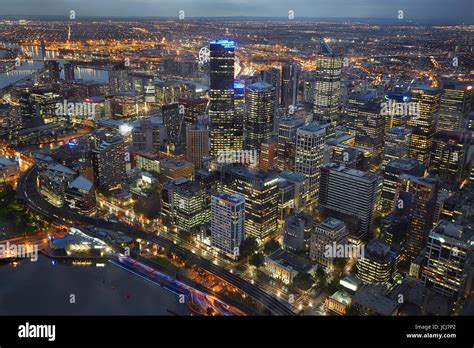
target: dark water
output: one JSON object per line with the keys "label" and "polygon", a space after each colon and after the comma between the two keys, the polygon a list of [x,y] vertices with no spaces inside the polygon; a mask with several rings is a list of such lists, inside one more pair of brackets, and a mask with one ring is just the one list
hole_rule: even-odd
{"label": "dark water", "polygon": [[[23,261],[16,267],[9,265],[0,266],[0,315],[172,315],[169,310],[179,315],[189,315],[189,310],[186,304],[179,303],[178,295],[107,262],[105,267],[85,266],[72,266],[64,264],[53,265],[50,259],[40,256],[37,262]],[[75,304],[70,304],[70,294],[75,294]]]}

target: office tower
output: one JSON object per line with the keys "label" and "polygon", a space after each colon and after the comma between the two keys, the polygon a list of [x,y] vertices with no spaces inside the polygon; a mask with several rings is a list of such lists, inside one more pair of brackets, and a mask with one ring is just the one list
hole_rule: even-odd
{"label": "office tower", "polygon": [[59,62],[53,60],[49,60],[45,62],[46,73],[45,76],[45,82],[48,83],[56,83],[60,78],[60,66]]}
{"label": "office tower", "polygon": [[298,82],[300,72],[299,65],[292,63],[285,63],[282,65],[281,84],[281,106],[287,111],[291,104],[294,108],[297,102]]}
{"label": "office tower", "polygon": [[440,88],[435,88],[427,86],[419,86],[412,89],[411,92],[413,97],[412,100],[415,103],[419,103],[419,116],[413,116],[409,118],[407,125],[413,128],[412,140],[409,152],[410,157],[414,158],[424,163],[424,165],[428,168],[430,164],[430,159],[432,142],[436,127],[436,113],[439,108],[441,92]]}
{"label": "office tower", "polygon": [[354,231],[351,231],[351,241],[358,242],[369,235],[372,229],[376,209],[379,202],[382,188],[382,180],[380,176],[370,173],[348,168],[334,164],[329,164],[321,167],[321,174],[319,194],[319,205],[327,212],[333,216],[346,222],[357,225]]}
{"label": "office tower", "polygon": [[356,120],[355,121],[355,146],[361,147],[370,151],[371,155],[371,171],[377,171],[381,168],[383,154],[384,138],[385,116],[381,115],[380,106],[375,103],[366,103],[358,107]]}
{"label": "office tower", "polygon": [[471,111],[472,103],[473,86],[463,83],[455,81],[443,81],[442,87],[443,91],[441,98],[438,114],[438,118],[437,131],[447,130],[448,131],[460,131],[464,129],[465,121],[467,114]]}
{"label": "office tower", "polygon": [[387,111],[385,116],[386,118],[385,129],[386,133],[390,128],[397,127],[406,127],[410,115],[403,113],[404,107],[409,104],[405,104],[412,101],[412,96],[408,92],[400,91],[396,91],[394,92],[390,92],[384,95],[384,102],[389,106],[386,111]]}
{"label": "office tower", "polygon": [[245,147],[251,150],[255,150],[260,154],[260,148],[262,143],[270,140],[273,134],[273,126],[274,102],[274,87],[264,82],[257,82],[246,87],[245,95],[246,107],[246,132]]}
{"label": "office tower", "polygon": [[302,127],[305,122],[303,118],[295,117],[286,117],[281,119],[279,124],[278,131],[278,161],[277,165],[278,169],[283,170],[293,171],[295,162],[296,152],[296,136],[298,128]]}
{"label": "office tower", "polygon": [[128,70],[124,63],[116,63],[113,67],[109,72],[109,88],[111,93],[115,93],[124,92],[129,90]]}
{"label": "office tower", "polygon": [[126,174],[126,165],[129,160],[129,154],[126,150],[124,142],[120,140],[110,142],[104,142],[92,151],[92,159],[94,174],[94,183],[98,188],[106,190],[111,190],[125,184]]}
{"label": "office tower", "polygon": [[440,221],[429,234],[426,255],[428,261],[422,272],[422,279],[424,286],[445,297],[453,302],[457,302],[472,291],[474,251],[474,230],[445,221]]}
{"label": "office tower", "polygon": [[199,98],[180,98],[178,102],[181,116],[184,112],[184,122],[183,127],[188,125],[192,125],[199,122],[202,122],[205,116],[205,112],[207,107],[208,101],[207,99]]}
{"label": "office tower", "polygon": [[398,210],[391,213],[383,218],[380,231],[380,238],[385,242],[390,245],[395,247],[400,248],[405,244],[405,240],[408,226],[409,216],[405,214],[402,210]]}
{"label": "office tower", "polygon": [[150,152],[159,151],[161,147],[164,143],[167,137],[166,129],[163,123],[157,122],[153,119],[142,119],[134,123],[131,135],[132,135],[132,144],[133,150],[138,151],[145,151]]}
{"label": "office tower", "polygon": [[311,236],[310,243],[310,258],[322,266],[326,268],[332,269],[336,258],[335,254],[329,255],[328,248],[333,248],[338,245],[343,246],[347,244],[348,231],[344,222],[340,220],[330,217],[328,217],[320,223],[315,224],[314,228],[314,232]]}
{"label": "office tower", "polygon": [[411,141],[412,130],[408,127],[399,126],[397,127],[393,127],[388,130],[385,135],[384,152],[383,166],[385,167],[388,163],[394,160],[406,157],[408,157],[409,149]]}
{"label": "office tower", "polygon": [[237,166],[232,169],[230,175],[231,179],[229,183],[225,186],[225,190],[230,193],[234,193],[242,195],[245,199],[245,227],[246,235],[261,239],[277,231],[278,203],[278,197],[279,193],[278,184],[278,179],[272,175],[258,170],[253,170],[246,167]]}
{"label": "office tower", "polygon": [[64,63],[64,77],[65,81],[70,82],[75,80],[75,73],[74,66],[73,64],[68,62],[69,63]]}
{"label": "office tower", "polygon": [[229,40],[214,40],[210,42],[210,73],[209,108],[210,130],[211,146],[210,151],[212,157],[217,157],[220,151],[240,151],[243,146],[243,129],[241,120],[234,110],[234,55],[235,45],[233,41]]}
{"label": "office tower", "polygon": [[269,69],[261,72],[262,80],[262,81],[267,83],[273,86],[274,88],[274,94],[275,108],[276,108],[280,105],[281,97],[281,78],[280,69],[275,68],[271,68]]}
{"label": "office tower", "polygon": [[278,144],[276,139],[272,138],[272,139],[266,141],[262,143],[260,148],[261,150],[259,158],[259,169],[263,171],[267,171],[272,170],[276,167],[277,163],[277,156]]}
{"label": "office tower", "polygon": [[365,247],[361,258],[358,259],[356,267],[356,277],[366,283],[385,283],[387,284],[391,282],[396,268],[398,254],[398,250],[393,249],[386,243],[377,239],[372,239]]}
{"label": "office tower", "polygon": [[470,131],[472,135],[473,139],[474,137],[474,110],[467,115],[466,130]]}
{"label": "office tower", "polygon": [[405,250],[407,257],[411,260],[417,257],[426,245],[428,234],[432,227],[437,198],[438,184],[436,180],[426,177],[415,177],[406,179],[406,190],[411,196],[411,202],[410,219],[406,237]]}
{"label": "office tower", "polygon": [[191,125],[187,125],[186,130],[186,161],[193,163],[196,170],[203,168],[203,161],[209,157],[209,131],[206,126],[198,124]]}
{"label": "office tower", "polygon": [[239,249],[240,245],[245,238],[244,230],[245,220],[245,201],[244,197],[238,195],[219,192],[211,197],[211,245],[215,247],[229,256],[235,259],[239,256]]}
{"label": "office tower", "polygon": [[313,219],[310,215],[300,212],[298,212],[290,216],[285,219],[285,223],[283,235],[283,247],[287,250],[293,252],[299,252],[304,251],[309,249],[309,239],[313,230]]}
{"label": "office tower", "polygon": [[342,56],[334,54],[332,50],[326,43],[322,42],[320,46],[320,52],[316,58],[316,73],[315,96],[313,108],[313,119],[321,123],[330,123],[331,126],[328,133],[328,137],[332,136],[335,132],[335,128],[338,116],[338,111],[340,95],[340,78],[342,66]]}
{"label": "office tower", "polygon": [[184,124],[184,115],[179,113],[179,103],[168,104],[162,105],[161,109],[162,119],[167,131],[167,137],[170,142],[177,144],[184,140],[185,125]]}
{"label": "office tower", "polygon": [[308,180],[308,200],[316,199],[319,188],[320,180],[320,169],[323,164],[323,162],[326,134],[326,130],[322,128],[316,123],[311,123],[298,129],[296,139],[296,148],[295,165],[294,172],[305,175]]}
{"label": "office tower", "polygon": [[208,203],[208,193],[202,190],[200,186],[196,182],[188,181],[185,184],[177,186],[172,193],[172,200],[175,217],[175,221],[178,231],[192,232],[196,232],[202,224],[210,219],[210,211]]}
{"label": "office tower", "polygon": [[434,135],[431,153],[431,164],[430,173],[437,174],[444,180],[451,182],[456,182],[459,184],[467,178],[466,160],[471,142],[471,132],[467,131],[451,132],[453,131],[440,131]]}
{"label": "office tower", "polygon": [[[425,169],[423,163],[411,158],[399,158],[401,159],[396,159],[388,163],[385,167],[383,173],[382,205],[383,211],[385,213],[389,213],[399,206],[398,202],[400,190],[403,190],[402,184],[406,176],[419,177],[423,177]],[[399,209],[404,208],[400,206]]]}
{"label": "office tower", "polygon": [[281,220],[285,219],[290,214],[294,211],[302,209],[306,202],[306,195],[308,191],[307,185],[308,181],[306,177],[302,174],[288,171],[284,171],[279,174],[279,180],[278,184],[280,192],[279,208],[280,212]]}

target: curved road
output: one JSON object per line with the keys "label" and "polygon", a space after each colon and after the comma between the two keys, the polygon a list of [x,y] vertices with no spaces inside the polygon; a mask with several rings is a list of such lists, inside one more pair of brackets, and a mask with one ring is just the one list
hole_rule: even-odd
{"label": "curved road", "polygon": [[290,308],[289,304],[286,304],[256,286],[236,275],[216,265],[212,262],[189,251],[175,244],[171,241],[167,239],[153,234],[147,233],[139,229],[120,222],[116,223],[109,222],[104,220],[80,215],[67,209],[54,207],[41,197],[37,190],[36,181],[38,174],[38,169],[36,165],[32,165],[21,177],[17,188],[17,192],[30,208],[39,214],[51,219],[72,224],[92,225],[101,228],[121,231],[134,238],[139,238],[156,244],[190,261],[200,267],[238,288],[260,303],[271,312],[276,315],[292,315],[296,314]]}

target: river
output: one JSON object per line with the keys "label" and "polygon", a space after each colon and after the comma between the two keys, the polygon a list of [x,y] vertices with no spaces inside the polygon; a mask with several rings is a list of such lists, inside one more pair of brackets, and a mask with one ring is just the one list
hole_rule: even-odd
{"label": "river", "polygon": [[[110,263],[106,262],[105,267],[85,266],[74,266],[54,262],[50,259],[40,255],[37,261],[22,260],[18,266],[14,267],[9,264],[0,266],[0,315],[176,315],[189,315],[190,312],[186,304],[179,303],[178,295]],[[70,303],[71,294],[75,296],[75,303]]]}

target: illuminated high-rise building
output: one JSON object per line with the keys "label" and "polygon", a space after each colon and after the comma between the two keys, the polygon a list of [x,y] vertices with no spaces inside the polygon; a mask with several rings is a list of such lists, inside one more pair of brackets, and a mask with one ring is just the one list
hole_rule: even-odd
{"label": "illuminated high-rise building", "polygon": [[356,269],[356,277],[367,283],[389,283],[392,281],[396,268],[397,259],[398,255],[398,251],[393,249],[388,244],[381,240],[373,239],[365,246],[363,254],[357,262]]}
{"label": "illuminated high-rise building", "polygon": [[407,176],[418,177],[423,177],[425,169],[423,163],[411,158],[399,158],[389,162],[385,167],[383,171],[382,207],[384,212],[389,213],[393,211],[398,206],[397,201],[399,198],[400,191],[403,190],[402,183]]}
{"label": "illuminated high-rise building", "polygon": [[379,104],[373,103],[366,103],[358,107],[357,116],[355,120],[355,146],[367,149],[371,154],[371,171],[377,171],[380,169],[382,162],[384,142],[384,137],[385,117],[380,112],[380,108]]}
{"label": "illuminated high-rise building", "polygon": [[178,101],[180,112],[180,116],[184,115],[182,127],[195,124],[196,122],[200,122],[203,118],[208,104],[208,100],[203,98],[180,98]]}
{"label": "illuminated high-rise building", "polygon": [[214,40],[210,42],[210,71],[209,110],[210,130],[211,146],[210,151],[212,157],[217,157],[220,151],[238,151],[242,149],[243,145],[243,128],[242,123],[235,111],[234,106],[234,57],[235,45],[234,41],[223,39],[218,40]]}
{"label": "illuminated high-rise building", "polygon": [[57,83],[60,78],[60,65],[58,61],[52,60],[47,60],[45,63],[46,72],[45,77],[45,82],[48,83]]}
{"label": "illuminated high-rise building", "polygon": [[281,78],[280,69],[275,68],[271,68],[269,69],[261,72],[262,81],[267,83],[273,86],[274,88],[274,93],[275,107],[278,107],[280,105],[281,95]]}
{"label": "illuminated high-rise building", "polygon": [[467,131],[451,132],[453,131],[439,131],[434,136],[432,149],[430,173],[437,174],[443,179],[447,181],[457,182],[459,184],[467,178],[467,165],[466,160],[471,142],[471,132]]}
{"label": "illuminated high-rise building", "polygon": [[193,163],[196,170],[203,168],[203,162],[209,155],[209,130],[203,125],[197,124],[192,125],[188,125],[186,129],[186,161]]}
{"label": "illuminated high-rise building", "polygon": [[261,150],[259,158],[259,166],[260,170],[265,171],[273,170],[276,166],[277,162],[277,140],[273,138],[267,141],[266,141],[261,144]]}
{"label": "illuminated high-rise building", "polygon": [[429,167],[430,163],[431,150],[433,138],[436,128],[436,112],[438,111],[440,103],[441,89],[427,86],[419,86],[411,89],[412,97],[412,102],[419,103],[419,116],[410,116],[407,125],[413,128],[412,140],[409,152],[410,157],[414,158],[424,163],[425,167]]}
{"label": "illuminated high-rise building", "polygon": [[349,226],[349,224],[357,226],[357,230],[352,230],[349,241],[358,243],[371,233],[375,216],[375,212],[380,199],[382,187],[382,179],[378,175],[331,163],[321,167],[321,174],[319,194],[319,204],[325,213],[342,220]]}
{"label": "illuminated high-rise building", "polygon": [[109,142],[105,142],[92,151],[92,161],[94,173],[94,181],[97,187],[102,189],[111,190],[125,184],[127,159],[130,155],[126,152],[126,147],[123,141],[119,140],[117,141]]}
{"label": "illuminated high-rise building", "polygon": [[112,93],[124,92],[129,90],[128,70],[124,63],[117,63],[109,72],[109,88]]}
{"label": "illuminated high-rise building", "polygon": [[412,131],[410,127],[397,126],[399,127],[393,127],[388,130],[385,135],[384,152],[383,165],[384,167],[390,162],[397,159],[408,157],[409,149],[411,141]]}
{"label": "illuminated high-rise building", "polygon": [[405,114],[398,109],[396,105],[402,106],[406,103],[412,102],[412,96],[407,92],[400,91],[398,92],[391,92],[384,95],[384,103],[387,103],[389,105],[396,106],[394,107],[387,108],[385,118],[386,119],[385,126],[386,133],[390,128],[397,127],[402,127],[406,126],[408,121],[409,115]]}
{"label": "illuminated high-rise building", "polygon": [[422,272],[422,280],[426,288],[432,289],[435,292],[447,298],[453,302],[457,302],[472,291],[473,272],[472,271],[474,264],[474,230],[442,220],[438,223],[429,234],[428,239],[426,256],[428,260]]}
{"label": "illuminated high-rise building", "polygon": [[244,228],[245,224],[245,198],[239,195],[219,192],[211,197],[211,245],[235,260],[239,255],[239,249],[240,245],[245,238]]}
{"label": "illuminated high-rise building", "polygon": [[464,84],[464,83],[453,81],[444,81],[442,86],[443,92],[438,113],[438,120],[437,131],[447,130],[448,131],[461,131],[464,127],[466,116],[470,112],[471,108],[473,93],[473,86]]}
{"label": "illuminated high-rise building", "polygon": [[293,171],[295,162],[296,150],[296,136],[298,128],[302,127],[305,122],[303,118],[293,117],[286,117],[281,119],[279,124],[278,131],[278,161],[277,165],[278,169],[283,170]]}
{"label": "illuminated high-rise building", "polygon": [[292,106],[296,107],[298,88],[298,82],[300,71],[299,65],[292,63],[286,63],[282,65],[281,84],[281,106],[287,111],[291,104]]}
{"label": "illuminated high-rise building", "polygon": [[274,90],[273,86],[264,82],[257,82],[246,87],[245,97],[246,103],[246,132],[245,147],[251,150],[255,150],[260,153],[261,144],[270,140],[273,134],[273,130],[274,98]]}
{"label": "illuminated high-rise building", "polygon": [[277,230],[278,207],[279,192],[278,183],[279,179],[271,174],[241,166],[237,166],[231,170],[229,183],[225,187],[225,191],[231,193],[239,194],[245,197],[245,227],[246,235],[261,239],[273,233]]}
{"label": "illuminated high-rise building", "polygon": [[68,62],[69,63],[64,63],[63,67],[64,69],[64,77],[65,81],[70,82],[75,80],[75,75],[74,66],[73,64]]}
{"label": "illuminated high-rise building", "polygon": [[316,59],[316,70],[315,97],[313,107],[313,119],[322,123],[331,123],[328,136],[330,136],[335,132],[335,128],[338,116],[338,111],[340,95],[340,82],[342,66],[342,56],[335,54],[327,43],[321,42],[321,50]]}
{"label": "illuminated high-rise building", "polygon": [[432,178],[424,177],[410,177],[405,180],[405,189],[411,196],[410,200],[411,207],[405,246],[405,250],[407,257],[411,260],[417,257],[426,245],[428,234],[432,227],[436,205],[438,189],[438,182]]}
{"label": "illuminated high-rise building", "polygon": [[326,129],[321,128],[316,122],[302,127],[297,130],[296,141],[295,172],[305,175],[308,180],[308,201],[316,199],[319,189],[321,171],[320,170],[323,164],[324,153],[326,133]]}

